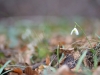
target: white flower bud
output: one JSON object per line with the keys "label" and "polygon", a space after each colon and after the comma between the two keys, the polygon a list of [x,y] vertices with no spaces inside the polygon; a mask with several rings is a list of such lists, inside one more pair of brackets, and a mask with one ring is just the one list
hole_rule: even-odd
{"label": "white flower bud", "polygon": [[77,29],[78,28],[74,28],[71,32],[71,36],[74,32],[76,35],[79,35],[79,33]]}

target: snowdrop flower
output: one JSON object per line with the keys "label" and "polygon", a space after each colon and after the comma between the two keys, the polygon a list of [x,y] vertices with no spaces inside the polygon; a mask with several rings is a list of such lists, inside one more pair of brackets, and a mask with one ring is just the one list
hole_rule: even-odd
{"label": "snowdrop flower", "polygon": [[71,31],[71,36],[74,32],[76,35],[79,35],[79,33],[76,27]]}

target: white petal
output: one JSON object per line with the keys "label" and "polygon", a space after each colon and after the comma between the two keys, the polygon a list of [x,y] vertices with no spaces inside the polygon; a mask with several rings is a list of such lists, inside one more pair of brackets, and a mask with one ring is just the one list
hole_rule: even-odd
{"label": "white petal", "polygon": [[73,34],[74,30],[74,28],[71,32],[71,36]]}
{"label": "white petal", "polygon": [[74,27],[74,31],[76,35],[79,35],[79,33],[77,29],[75,28]]}

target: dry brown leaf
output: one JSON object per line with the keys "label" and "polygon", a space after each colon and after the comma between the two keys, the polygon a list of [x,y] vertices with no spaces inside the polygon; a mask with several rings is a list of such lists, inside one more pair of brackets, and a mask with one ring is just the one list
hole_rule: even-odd
{"label": "dry brown leaf", "polygon": [[25,68],[24,72],[28,75],[33,75],[33,71],[30,67],[26,67],[28,68]]}
{"label": "dry brown leaf", "polygon": [[67,65],[67,67],[70,67],[68,68],[73,69],[76,65],[76,60],[75,60],[73,55],[69,55],[65,57],[60,64],[63,65]]}
{"label": "dry brown leaf", "polygon": [[41,73],[43,71],[44,67],[45,66],[41,65],[38,67],[38,73]]}
{"label": "dry brown leaf", "polygon": [[78,51],[74,51],[73,55],[75,60],[79,59],[80,55],[80,52]]}
{"label": "dry brown leaf", "polygon": [[23,72],[20,68],[15,68],[14,67],[13,72],[20,74],[24,73]]}
{"label": "dry brown leaf", "polygon": [[46,60],[46,65],[49,65],[50,63],[50,57],[51,56],[47,55]]}
{"label": "dry brown leaf", "polygon": [[23,52],[26,51],[28,49],[26,45],[24,45],[19,49]]}
{"label": "dry brown leaf", "polygon": [[26,75],[39,75],[37,71],[34,70],[33,71],[31,67],[26,67],[24,71]]}
{"label": "dry brown leaf", "polygon": [[74,50],[74,48],[70,48],[66,49],[64,48],[60,48],[60,52],[65,54],[66,55],[73,54]]}

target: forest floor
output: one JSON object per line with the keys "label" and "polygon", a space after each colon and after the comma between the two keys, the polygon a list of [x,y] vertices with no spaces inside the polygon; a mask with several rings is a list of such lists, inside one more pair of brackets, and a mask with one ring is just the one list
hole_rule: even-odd
{"label": "forest floor", "polygon": [[[99,43],[100,39],[99,34],[95,33],[96,30],[95,30],[93,26],[89,25],[88,22],[83,23],[83,25],[82,25],[77,26],[76,24],[63,23],[59,23],[59,25],[58,25],[54,23],[44,23],[40,25],[29,26],[27,25],[25,26],[21,24],[23,23],[17,22],[18,25],[12,26],[5,26],[1,25],[0,28],[0,71],[0,75],[99,75],[100,71],[100,41]],[[80,33],[77,35],[75,35],[75,31],[76,32],[75,30],[71,36],[71,31],[74,29],[75,25],[76,25],[77,31]],[[84,25],[85,24],[87,24],[88,25]]]}

